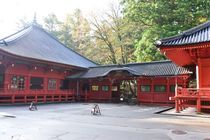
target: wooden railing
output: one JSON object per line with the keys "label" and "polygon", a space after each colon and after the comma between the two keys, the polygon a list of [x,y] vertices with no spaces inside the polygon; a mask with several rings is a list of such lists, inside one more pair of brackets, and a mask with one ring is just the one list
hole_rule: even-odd
{"label": "wooden railing", "polygon": [[210,88],[198,88],[200,89],[194,88],[177,88],[177,93],[174,98],[175,100],[176,113],[181,111],[187,107],[195,107],[197,108],[197,112],[201,112],[201,109],[210,109]]}
{"label": "wooden railing", "polygon": [[200,89],[194,88],[178,88],[177,91],[177,96],[210,96],[210,88],[198,88]]}
{"label": "wooden railing", "polygon": [[22,90],[0,90],[0,104],[7,104],[24,103],[29,103],[33,101],[38,102],[36,103],[41,103],[58,102],[66,102],[74,100],[75,96],[75,94],[74,90],[60,90],[56,91],[50,90],[32,90],[28,91]]}

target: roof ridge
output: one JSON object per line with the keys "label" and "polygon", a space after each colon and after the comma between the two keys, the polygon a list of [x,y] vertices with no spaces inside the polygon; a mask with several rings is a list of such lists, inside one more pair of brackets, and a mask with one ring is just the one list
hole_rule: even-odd
{"label": "roof ridge", "polygon": [[[23,32],[23,31],[28,29],[32,26],[30,25],[27,26],[18,31],[16,31],[16,32],[1,39],[0,40],[1,41],[5,42],[5,39],[7,39],[13,36],[18,34],[19,33]],[[5,43],[7,43],[11,42],[17,39],[22,37],[27,33],[29,32],[27,32],[23,34],[12,40],[8,42]]]}
{"label": "roof ridge", "polygon": [[184,33],[182,34],[186,35],[190,35],[194,33],[200,31],[198,30],[204,29],[210,26],[210,21],[206,21],[208,22],[205,22],[192,28],[182,32]]}
{"label": "roof ridge", "polygon": [[88,67],[91,68],[105,67],[120,66],[124,66],[124,67],[132,65],[137,65],[142,64],[140,65],[149,64],[162,63],[173,62],[170,60],[158,60],[158,61],[144,62],[129,63],[125,64],[115,64],[101,65],[96,66],[92,67]]}

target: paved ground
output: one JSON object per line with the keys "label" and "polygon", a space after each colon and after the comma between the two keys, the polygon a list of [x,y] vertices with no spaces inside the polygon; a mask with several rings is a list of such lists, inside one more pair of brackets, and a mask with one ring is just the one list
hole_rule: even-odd
{"label": "paved ground", "polygon": [[[102,114],[101,116],[94,116],[90,115],[90,111],[93,105],[93,104],[72,103],[70,104],[38,105],[38,111],[29,111],[28,106],[6,107],[0,107],[0,140],[154,140],[192,140],[206,140],[210,139],[210,118],[182,116],[156,114],[153,113],[164,109],[164,107],[130,106],[117,104],[99,104]],[[13,115],[17,118],[6,117],[3,115]]]}

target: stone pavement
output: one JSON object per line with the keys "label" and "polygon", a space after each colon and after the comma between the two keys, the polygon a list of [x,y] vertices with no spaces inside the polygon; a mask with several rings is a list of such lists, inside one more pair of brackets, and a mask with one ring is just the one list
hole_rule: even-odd
{"label": "stone pavement", "polygon": [[68,104],[58,104],[38,105],[38,111],[29,111],[27,106],[0,106],[0,112],[4,112],[16,118],[0,115],[0,140],[118,140],[116,139],[123,140],[170,140],[205,140],[210,139],[210,119],[206,118],[186,116],[177,116],[171,115],[153,114],[167,108],[165,107],[143,106],[130,106],[119,104],[99,104],[102,115],[91,115],[91,110],[94,104],[74,103]]}
{"label": "stone pavement", "polygon": [[204,113],[196,113],[196,108],[189,107],[187,108],[182,111],[179,112],[181,113],[176,113],[175,107],[174,109],[171,109],[160,114],[168,115],[171,115],[184,116],[198,117],[205,118],[209,118],[210,120],[210,114]]}

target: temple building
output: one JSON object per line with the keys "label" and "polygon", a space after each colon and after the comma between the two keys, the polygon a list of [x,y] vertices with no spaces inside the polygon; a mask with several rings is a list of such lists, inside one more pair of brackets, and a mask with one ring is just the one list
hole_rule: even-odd
{"label": "temple building", "polygon": [[[184,89],[187,88],[192,74],[191,70],[182,66],[195,64],[200,66],[200,81],[204,81],[200,85],[200,87],[205,87],[206,85],[210,85],[209,80],[205,81],[204,73],[210,74],[208,65],[209,59],[196,59],[201,55],[207,56],[209,51],[207,48],[208,43],[204,43],[193,45],[186,45],[185,48],[173,46],[167,47],[171,44],[164,43],[158,46],[172,61],[167,60],[163,61],[158,61],[146,63],[137,63],[118,65],[99,65],[67,47],[42,28],[35,24],[31,24],[31,25],[7,37],[0,40],[0,104],[8,104],[29,103],[33,101],[39,103],[70,102],[73,100],[87,101],[119,102],[122,95],[121,92],[121,83],[126,80],[131,80],[135,82],[137,86],[136,89],[138,103],[157,104],[174,104],[173,100],[168,99],[175,96],[175,85],[178,85]],[[177,50],[181,56],[177,58]]]}
{"label": "temple building", "polygon": [[188,68],[190,67],[193,68],[193,72],[196,76],[196,86],[193,88],[178,88],[177,93],[174,98],[176,102],[176,107],[177,113],[187,107],[197,107],[197,112],[201,112],[203,110],[210,109],[210,21],[207,22],[202,24],[198,26],[188,30],[178,35],[160,40],[156,42],[156,46],[160,49],[163,54],[165,55],[176,64],[183,67]]}

